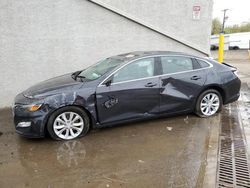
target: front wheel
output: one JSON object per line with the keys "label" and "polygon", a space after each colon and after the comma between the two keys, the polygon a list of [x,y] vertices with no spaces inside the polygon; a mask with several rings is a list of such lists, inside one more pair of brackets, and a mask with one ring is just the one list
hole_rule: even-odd
{"label": "front wheel", "polygon": [[195,111],[198,116],[203,117],[208,117],[212,116],[221,110],[222,104],[222,98],[220,94],[217,90],[211,89],[204,91],[198,98],[196,105],[196,107]]}
{"label": "front wheel", "polygon": [[51,137],[56,140],[70,140],[86,135],[89,130],[90,126],[89,122],[89,118],[85,111],[77,107],[73,106],[68,106],[59,109],[52,114],[48,120],[47,129]]}

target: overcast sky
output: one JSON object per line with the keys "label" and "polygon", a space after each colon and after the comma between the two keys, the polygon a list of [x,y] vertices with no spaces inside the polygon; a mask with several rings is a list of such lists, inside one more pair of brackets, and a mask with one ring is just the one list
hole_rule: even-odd
{"label": "overcast sky", "polygon": [[226,24],[228,25],[239,24],[243,22],[250,22],[250,0],[214,0],[214,4],[213,15],[214,19],[216,17],[218,17],[221,21],[223,17],[223,12],[220,10],[227,9],[225,8],[231,9],[227,12],[227,16],[229,17]]}

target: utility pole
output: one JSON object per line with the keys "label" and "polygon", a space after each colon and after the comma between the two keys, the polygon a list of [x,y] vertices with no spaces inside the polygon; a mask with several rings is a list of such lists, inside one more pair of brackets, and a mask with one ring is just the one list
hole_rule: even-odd
{"label": "utility pole", "polygon": [[221,30],[221,33],[224,33],[225,24],[226,18],[227,20],[226,13],[229,9],[225,9],[221,11],[225,12],[224,13],[223,18],[223,22]]}
{"label": "utility pole", "polygon": [[225,22],[227,18],[226,16],[226,12],[230,9],[226,9],[222,10],[224,13],[223,19],[223,23],[221,29],[221,31],[219,37],[219,47],[218,56],[218,60],[221,64],[223,62],[224,58],[224,36]]}

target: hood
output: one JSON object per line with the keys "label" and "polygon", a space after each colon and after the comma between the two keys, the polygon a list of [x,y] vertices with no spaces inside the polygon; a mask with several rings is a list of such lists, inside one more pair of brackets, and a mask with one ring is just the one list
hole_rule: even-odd
{"label": "hood", "polygon": [[29,98],[35,98],[39,96],[44,96],[51,95],[59,93],[68,91],[72,90],[72,86],[73,87],[80,84],[82,85],[82,83],[75,80],[71,77],[71,74],[67,74],[65,75],[59,76],[42,82],[35,85],[29,88],[25,91],[24,90],[23,95]]}

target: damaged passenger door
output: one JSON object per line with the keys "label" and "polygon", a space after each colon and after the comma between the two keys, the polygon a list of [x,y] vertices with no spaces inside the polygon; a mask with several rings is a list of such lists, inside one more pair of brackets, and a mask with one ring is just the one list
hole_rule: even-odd
{"label": "damaged passenger door", "polygon": [[114,73],[100,85],[97,88],[96,94],[97,106],[97,110],[100,123],[102,124],[124,120],[141,118],[153,115],[159,112],[159,79],[156,75],[155,57],[150,58],[146,58],[134,61],[126,65]]}
{"label": "damaged passenger door", "polygon": [[195,104],[195,100],[198,94],[201,90],[206,80],[206,70],[202,69],[197,61],[191,58],[183,56],[161,56],[161,65],[162,75],[160,78],[160,112],[162,113],[183,112],[188,111],[193,109]]}

